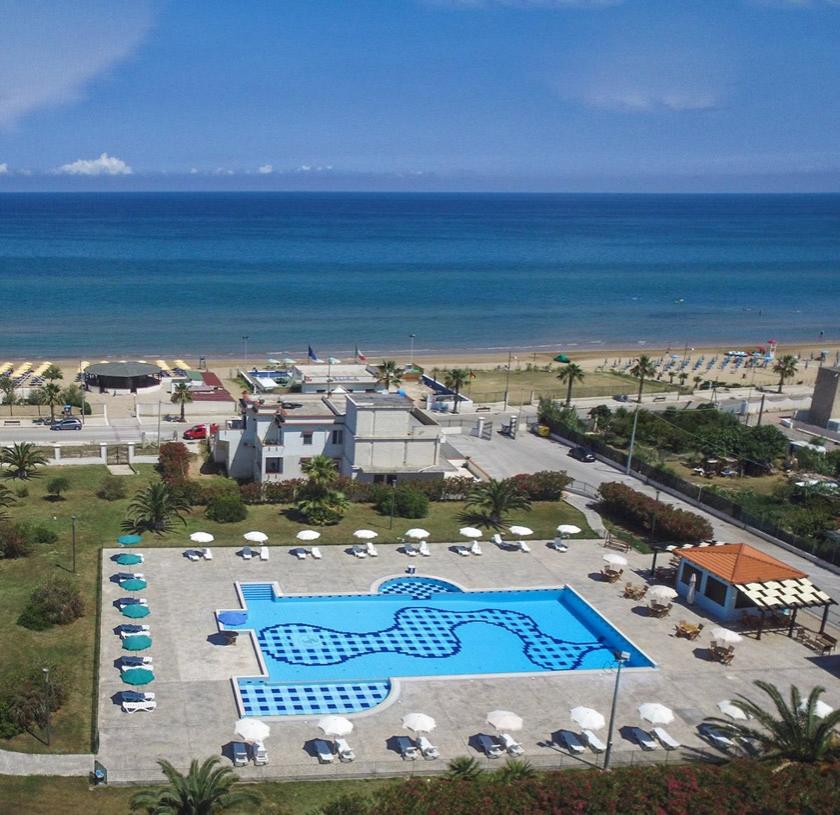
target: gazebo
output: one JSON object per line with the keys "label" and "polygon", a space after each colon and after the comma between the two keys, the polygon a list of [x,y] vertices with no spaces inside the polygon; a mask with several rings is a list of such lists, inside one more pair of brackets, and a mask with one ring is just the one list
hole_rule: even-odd
{"label": "gazebo", "polygon": [[84,372],[86,382],[98,388],[100,392],[113,391],[127,393],[135,393],[139,391],[152,389],[160,386],[160,379],[161,369],[156,365],[143,362],[126,362],[102,362],[89,365]]}

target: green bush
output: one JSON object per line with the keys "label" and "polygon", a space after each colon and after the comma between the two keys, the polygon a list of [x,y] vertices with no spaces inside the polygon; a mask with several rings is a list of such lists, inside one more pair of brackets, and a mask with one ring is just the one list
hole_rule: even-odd
{"label": "green bush", "polygon": [[52,544],[57,542],[59,536],[54,530],[42,525],[32,524],[28,522],[24,522],[17,525],[19,531],[33,544]]}
{"label": "green bush", "polygon": [[0,526],[0,553],[4,559],[14,559],[28,556],[32,550],[32,539],[27,533],[25,529],[18,525],[10,524],[7,523]]}
{"label": "green bush", "polygon": [[239,486],[239,492],[242,502],[249,505],[256,505],[264,502],[263,485],[257,482],[248,482]]}
{"label": "green bush", "polygon": [[208,506],[216,497],[229,496],[240,498],[240,487],[233,479],[220,479],[204,481],[189,480],[177,485],[177,492],[192,506]]}
{"label": "green bush", "polygon": [[236,495],[219,495],[211,499],[207,505],[206,516],[210,519],[220,523],[230,523],[244,520],[247,516],[247,508],[238,494]]}
{"label": "green bush", "polygon": [[24,498],[28,497],[29,493],[28,486],[26,485],[21,485],[15,489],[15,493],[18,498]]}
{"label": "green bush", "polygon": [[43,665],[38,665],[19,675],[9,678],[0,696],[0,737],[8,738],[36,727],[43,727],[46,723],[46,711],[55,712],[64,704],[67,695],[65,684],[60,674],[54,669],[50,671],[48,687],[42,670]]}
{"label": "green bush", "polygon": [[188,476],[190,454],[186,445],[181,442],[169,442],[160,446],[158,467],[163,481],[170,486],[179,486],[185,482]]}
{"label": "green bush", "polygon": [[390,489],[382,495],[377,505],[378,511],[384,515],[394,515],[400,517],[413,519],[427,517],[429,507],[429,499],[425,494],[408,485],[402,485],[394,489]]}
{"label": "green bush", "polygon": [[61,499],[61,493],[69,490],[70,486],[69,480],[65,477],[61,476],[57,476],[49,480],[47,484],[47,491],[49,495],[53,496],[57,499]]}
{"label": "green bush", "polygon": [[127,489],[125,479],[119,476],[108,475],[103,479],[97,492],[97,496],[103,500],[112,501],[123,499],[127,496]]}
{"label": "green bush", "polygon": [[35,589],[18,619],[18,625],[33,630],[45,630],[55,625],[62,625],[70,623],[84,615],[84,602],[76,583],[64,577],[52,577]]}

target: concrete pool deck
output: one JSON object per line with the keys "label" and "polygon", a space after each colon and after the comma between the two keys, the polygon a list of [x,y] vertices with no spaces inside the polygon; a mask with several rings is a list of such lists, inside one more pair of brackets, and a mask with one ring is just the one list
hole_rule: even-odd
{"label": "concrete pool deck", "polygon": [[[748,637],[736,647],[735,661],[727,667],[707,658],[713,621],[676,602],[668,619],[647,617],[643,602],[622,598],[623,580],[613,585],[597,579],[605,552],[600,541],[570,541],[568,553],[558,553],[541,542],[531,542],[531,554],[501,550],[485,542],[482,557],[459,558],[444,544],[431,544],[432,557],[409,559],[394,546],[378,545],[379,557],[360,560],[347,555],[343,546],[322,546],[323,559],[298,561],[285,547],[270,547],[270,561],[242,560],[233,548],[213,548],[214,560],[190,562],[180,549],[142,549],[146,561],[137,568],[148,580],[148,589],[135,594],[147,598],[152,614],[138,622],[150,624],[153,646],[142,654],[154,657],[155,680],[145,689],[156,693],[157,711],[125,715],[114,701],[126,686],[114,663],[125,654],[114,628],[128,622],[112,604],[126,593],[109,578],[124,569],[110,560],[119,550],[104,550],[99,693],[99,759],[108,769],[111,782],[122,783],[162,780],[156,761],[163,757],[184,768],[191,759],[217,755],[233,738],[233,726],[238,717],[231,677],[259,674],[259,664],[249,636],[233,647],[214,644],[214,609],[239,608],[235,581],[277,582],[284,593],[366,592],[382,577],[403,574],[407,565],[417,566],[417,574],[450,580],[469,589],[521,588],[570,585],[659,665],[657,669],[624,670],[616,722],[614,764],[667,760],[663,748],[646,754],[627,737],[626,727],[644,726],[635,709],[643,702],[658,701],[674,709],[675,721],[666,728],[686,749],[666,756],[672,761],[698,750],[714,753],[695,730],[704,717],[718,714],[717,703],[738,693],[759,696],[751,682],[761,677],[785,689],[793,682],[806,692],[815,685],[826,686],[825,702],[840,706],[840,656],[820,657],[803,645],[778,633],[766,633],[760,642]],[[584,704],[608,715],[616,671],[603,671],[562,672],[519,676],[416,680],[402,683],[397,697],[366,713],[350,715],[356,726],[349,740],[357,755],[355,763],[321,766],[305,748],[317,736],[316,718],[270,718],[269,766],[238,769],[244,778],[353,777],[441,771],[452,756],[470,755],[485,761],[471,744],[471,736],[494,731],[484,722],[488,710],[508,708],[522,716],[526,726],[516,736],[525,749],[525,757],[538,766],[583,766],[580,761],[546,744],[559,729],[578,730],[569,719],[569,708]],[[442,754],[437,762],[405,762],[389,747],[402,731],[400,717],[414,711],[428,713],[438,722],[431,738]],[[642,583],[651,557],[630,551],[624,577]],[[695,642],[672,637],[675,621],[703,622],[706,628]]]}

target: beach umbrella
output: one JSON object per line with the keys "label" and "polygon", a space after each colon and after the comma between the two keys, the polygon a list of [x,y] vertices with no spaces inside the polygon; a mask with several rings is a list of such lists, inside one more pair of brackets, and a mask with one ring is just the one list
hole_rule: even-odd
{"label": "beach umbrella", "polygon": [[272,365],[277,365],[281,364],[280,360],[278,360],[274,358],[269,358],[268,357],[267,362]]}
{"label": "beach umbrella", "polygon": [[353,535],[355,538],[363,540],[371,540],[377,537],[379,534],[374,531],[366,529],[359,529],[354,532]]}
{"label": "beach umbrella", "polygon": [[429,537],[430,533],[424,529],[420,528],[411,528],[404,533],[404,536],[409,538],[421,540]]}
{"label": "beach umbrella", "polygon": [[578,534],[582,531],[581,528],[571,524],[562,524],[557,527],[556,531],[562,535],[571,535]]}
{"label": "beach umbrella", "polygon": [[142,542],[142,538],[140,535],[132,534],[128,534],[118,537],[117,540],[118,544],[122,546],[129,546],[136,545]]}
{"label": "beach umbrella", "polygon": [[459,534],[465,537],[472,539],[477,539],[483,537],[483,532],[477,528],[471,527],[464,527],[459,530]]}
{"label": "beach umbrella", "polygon": [[268,535],[262,532],[258,531],[251,531],[244,534],[243,537],[246,540],[252,542],[263,543],[268,540]]}
{"label": "beach umbrella", "polygon": [[533,530],[527,527],[523,526],[514,525],[509,528],[510,534],[517,536],[528,536],[533,534]]}
{"label": "beach umbrella", "polygon": [[603,560],[607,563],[611,565],[618,566],[622,566],[627,565],[628,562],[626,558],[621,555],[613,553],[609,553],[603,556]]}
{"label": "beach umbrella", "polygon": [[736,720],[747,720],[749,717],[742,709],[736,706],[729,700],[722,700],[717,705],[720,711],[727,716]]}
{"label": "beach umbrella", "polygon": [[154,673],[150,670],[146,668],[141,668],[137,667],[121,672],[121,677],[124,682],[130,685],[144,685],[149,683],[154,680]]}
{"label": "beach umbrella", "polygon": [[288,357],[286,357],[281,361],[286,365],[294,365],[296,364],[296,360],[292,358]]}
{"label": "beach umbrella", "polygon": [[674,718],[673,712],[665,706],[659,703],[644,703],[638,707],[639,716],[654,725],[666,725],[671,723]]}
{"label": "beach umbrella", "polygon": [[722,627],[717,627],[712,630],[712,635],[715,640],[726,643],[733,644],[740,642],[743,638],[738,633]]}
{"label": "beach umbrella", "polygon": [[499,731],[517,731],[522,729],[523,725],[523,719],[512,711],[502,710],[495,710],[488,713],[486,720],[488,723]]}
{"label": "beach umbrella", "polygon": [[677,593],[672,587],[661,585],[654,585],[647,593],[648,599],[654,600],[662,602],[667,602],[677,597]]}
{"label": "beach umbrella", "polygon": [[120,565],[137,565],[143,562],[143,558],[139,554],[124,553],[117,556],[114,560]]}
{"label": "beach umbrella", "polygon": [[349,735],[353,729],[353,723],[347,718],[340,716],[331,715],[322,718],[318,722],[319,729],[328,737],[343,737]]}
{"label": "beach umbrella", "polygon": [[150,610],[147,606],[139,604],[129,604],[121,607],[120,610],[123,616],[134,619],[144,618],[150,614]]}
{"label": "beach umbrella", "polygon": [[247,742],[263,741],[270,736],[270,727],[266,723],[254,718],[243,718],[236,722],[234,730],[236,736],[241,739]]}
{"label": "beach umbrella", "polygon": [[[814,707],[814,715],[819,718],[824,718],[834,711],[834,708],[829,705],[822,700],[818,700]],[[803,700],[800,705],[799,710],[803,712],[803,713],[807,711],[807,700]]]}
{"label": "beach umbrella", "polygon": [[214,541],[214,537],[212,534],[204,532],[196,532],[190,535],[190,540],[196,543],[200,543],[205,544],[210,543]]}
{"label": "beach umbrella", "polygon": [[571,720],[580,726],[582,730],[597,730],[605,727],[605,720],[604,716],[594,709],[586,707],[576,707],[570,710]]}
{"label": "beach umbrella", "polygon": [[303,541],[312,541],[316,540],[320,538],[320,533],[316,531],[312,530],[303,530],[298,532],[296,536],[297,539]]}
{"label": "beach umbrella", "polygon": [[432,717],[426,714],[414,712],[404,715],[402,719],[402,726],[414,732],[423,733],[428,733],[435,729],[436,723]]}
{"label": "beach umbrella", "polygon": [[144,589],[148,586],[145,580],[137,578],[131,578],[121,581],[119,584],[122,589],[129,591],[139,591]]}
{"label": "beach umbrella", "polygon": [[128,636],[123,639],[123,649],[130,651],[140,651],[151,647],[152,643],[151,637],[145,634],[140,634],[138,635]]}
{"label": "beach umbrella", "polygon": [[225,625],[243,625],[247,620],[247,612],[236,610],[234,611],[225,611],[218,614],[217,618],[219,622]]}

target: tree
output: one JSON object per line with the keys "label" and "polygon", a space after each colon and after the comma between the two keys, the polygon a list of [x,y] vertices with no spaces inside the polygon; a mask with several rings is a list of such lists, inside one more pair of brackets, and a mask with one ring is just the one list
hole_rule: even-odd
{"label": "tree", "polygon": [[656,372],[656,368],[652,360],[646,355],[642,355],[636,361],[629,371],[631,375],[639,378],[639,387],[637,401],[641,403],[644,384],[645,380],[653,376]]}
{"label": "tree", "polygon": [[3,401],[9,405],[9,416],[13,415],[13,409],[16,399],[16,393],[17,387],[14,381],[8,375],[0,376],[0,391],[3,395]]}
{"label": "tree", "polygon": [[336,523],[340,520],[350,503],[343,493],[333,488],[339,476],[334,460],[322,454],[313,457],[301,467],[308,478],[298,491],[296,509],[309,522],[316,525],[324,525]]}
{"label": "tree", "polygon": [[596,432],[602,424],[608,422],[612,415],[611,409],[606,405],[601,404],[594,407],[590,410],[588,415],[593,421],[593,432]]}
{"label": "tree", "polygon": [[572,389],[574,383],[583,381],[585,377],[585,373],[581,367],[574,363],[570,363],[563,367],[557,377],[559,381],[567,383],[566,407],[570,406]]}
{"label": "tree", "polygon": [[379,372],[377,381],[384,386],[386,390],[390,390],[391,386],[398,387],[402,379],[402,372],[395,361],[391,360],[385,360],[379,367]]}
{"label": "tree", "polygon": [[37,406],[39,418],[41,414],[41,406],[45,405],[44,399],[44,395],[41,388],[37,388],[30,391],[25,401],[27,405],[32,405]]}
{"label": "tree", "polygon": [[519,511],[528,512],[532,507],[529,499],[519,491],[514,479],[492,480],[479,484],[468,495],[465,507],[466,511],[463,516],[465,521],[500,530],[506,528],[509,524],[509,517],[511,513]]}
{"label": "tree", "polygon": [[702,377],[698,375],[695,375],[692,379],[692,380],[694,384],[694,390],[697,390],[702,381]]}
{"label": "tree", "polygon": [[474,780],[483,775],[483,771],[479,763],[475,758],[467,756],[459,756],[450,760],[447,765],[446,778],[450,780]]}
{"label": "tree", "polygon": [[43,379],[49,382],[54,382],[58,380],[63,380],[63,374],[60,368],[54,364],[50,364],[49,366],[42,375]]}
{"label": "tree", "polygon": [[185,404],[193,402],[193,396],[187,383],[179,383],[174,386],[171,398],[171,403],[180,405],[180,421],[185,422]]}
{"label": "tree", "polygon": [[753,683],[768,696],[775,707],[776,716],[757,703],[742,695],[731,703],[756,721],[763,729],[758,729],[749,723],[734,722],[716,717],[709,718],[718,728],[737,737],[750,739],[759,746],[761,760],[782,760],[786,762],[816,763],[840,754],[840,750],[834,730],[840,722],[840,710],[835,710],[823,718],[819,718],[815,712],[816,705],[826,688],[815,686],[804,701],[797,686],[791,686],[789,705],[776,686],[762,680],[757,680]]}
{"label": "tree", "polygon": [[0,523],[8,521],[9,517],[8,513],[5,510],[16,503],[16,499],[10,490],[4,485],[0,485]]}
{"label": "tree", "polygon": [[459,413],[459,398],[461,389],[469,382],[472,377],[472,373],[466,369],[452,369],[445,372],[444,379],[444,384],[454,392],[455,398],[454,412]]}
{"label": "tree", "polygon": [[24,442],[15,444],[10,448],[4,448],[0,454],[0,464],[7,465],[6,476],[11,478],[28,479],[37,475],[37,468],[41,466],[46,465],[47,461],[43,454],[39,452],[33,443]]}
{"label": "tree", "polygon": [[40,403],[49,406],[51,419],[55,419],[55,408],[63,403],[61,388],[53,382],[48,382],[39,389],[42,401]]}
{"label": "tree", "polygon": [[679,373],[678,377],[680,381],[680,385],[684,387],[686,380],[687,380],[689,375],[687,372],[683,371],[684,372]]}
{"label": "tree", "polygon": [[795,375],[797,371],[798,361],[796,357],[791,355],[784,355],[777,359],[773,367],[773,371],[779,376],[778,392],[780,395],[785,381]]}
{"label": "tree", "polygon": [[170,762],[163,760],[157,761],[170,784],[162,789],[146,790],[137,793],[131,798],[131,811],[144,810],[151,815],[214,815],[228,810],[255,807],[263,800],[255,791],[234,789],[241,782],[231,767],[219,767],[220,759],[214,756],[205,760],[200,766],[197,760],[193,760],[186,775],[176,770]]}
{"label": "tree", "polygon": [[66,477],[58,476],[51,479],[50,480],[47,485],[47,491],[49,495],[54,496],[56,500],[61,500],[61,492],[66,492],[70,487],[70,483]]}
{"label": "tree", "polygon": [[125,531],[140,534],[147,531],[162,535],[172,530],[176,520],[186,524],[184,513],[190,509],[188,501],[180,494],[161,481],[155,481],[143,490],[137,492],[128,507],[128,515],[121,526]]}
{"label": "tree", "polygon": [[334,460],[327,455],[321,454],[315,456],[304,462],[301,468],[303,472],[307,477],[309,485],[319,490],[325,490],[335,483],[338,477],[338,472]]}

